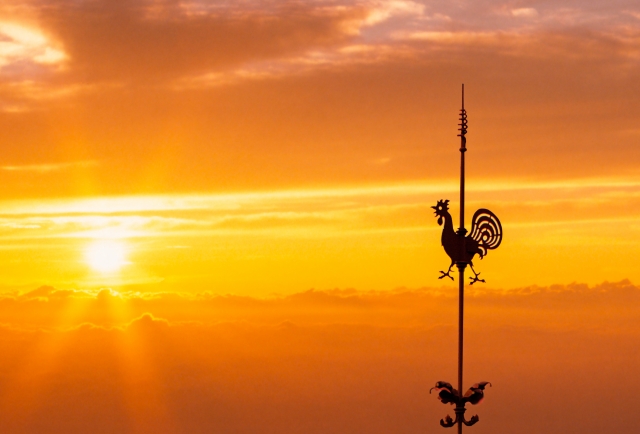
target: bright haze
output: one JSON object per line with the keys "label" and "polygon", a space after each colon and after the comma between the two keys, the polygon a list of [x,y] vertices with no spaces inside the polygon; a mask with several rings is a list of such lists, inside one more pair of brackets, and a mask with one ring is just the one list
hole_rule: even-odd
{"label": "bright haze", "polygon": [[502,220],[504,243],[474,265],[487,281],[468,290],[467,384],[490,380],[486,401],[468,411],[482,419],[471,431],[481,433],[633,433],[638,427],[629,419],[640,382],[638,349],[640,226],[640,7],[636,1],[450,1],[370,0],[342,1],[4,0],[0,6],[0,369],[0,431],[4,433],[406,433],[439,431],[438,419],[453,412],[427,393],[436,381],[456,379],[456,282],[436,279],[449,264],[431,206],[447,198],[457,224],[459,160],[458,117],[461,83],[465,83],[469,127],[467,147],[467,216],[486,206]]}

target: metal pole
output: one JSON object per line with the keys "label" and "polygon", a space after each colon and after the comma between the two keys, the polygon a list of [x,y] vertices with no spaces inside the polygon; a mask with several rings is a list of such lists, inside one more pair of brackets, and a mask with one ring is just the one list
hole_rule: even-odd
{"label": "metal pole", "polygon": [[[466,132],[464,102],[464,84],[462,84],[462,99],[461,122],[461,142],[460,151],[461,155],[460,196],[460,222],[459,233],[463,240],[462,244],[463,252],[466,250],[465,241],[466,231],[464,225],[465,193],[465,172]],[[458,391],[461,398],[463,394],[463,347],[464,315],[464,272],[467,265],[463,261],[457,264],[459,271],[459,321],[458,364]],[[462,434],[463,420],[463,412],[458,419],[458,434]]]}
{"label": "metal pole", "polygon": [[[461,397],[463,393],[463,338],[464,306],[464,272],[467,265],[463,263],[458,263],[459,273],[459,321],[458,364],[458,390]],[[458,434],[462,434],[462,416],[458,420]]]}

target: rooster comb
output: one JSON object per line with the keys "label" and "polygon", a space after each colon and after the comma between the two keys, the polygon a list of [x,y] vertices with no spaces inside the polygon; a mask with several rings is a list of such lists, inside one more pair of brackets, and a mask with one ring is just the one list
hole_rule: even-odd
{"label": "rooster comb", "polygon": [[438,200],[437,205],[432,207],[435,211],[436,215],[440,215],[445,212],[448,211],[449,207],[448,209],[449,200]]}

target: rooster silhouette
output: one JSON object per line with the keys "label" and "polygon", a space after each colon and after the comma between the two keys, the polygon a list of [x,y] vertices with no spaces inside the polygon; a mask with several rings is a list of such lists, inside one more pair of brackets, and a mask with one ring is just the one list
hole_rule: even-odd
{"label": "rooster silhouette", "polygon": [[497,216],[487,209],[480,209],[475,212],[472,219],[471,233],[467,236],[465,228],[454,231],[452,218],[448,210],[449,200],[439,200],[433,208],[439,225],[444,224],[441,241],[445,251],[451,259],[451,263],[447,272],[441,271],[440,279],[447,277],[454,279],[450,274],[452,267],[457,263],[469,264],[474,275],[471,279],[471,284],[485,281],[479,278],[480,273],[476,273],[473,267],[472,259],[477,253],[482,260],[489,250],[497,248],[502,240],[502,226]]}

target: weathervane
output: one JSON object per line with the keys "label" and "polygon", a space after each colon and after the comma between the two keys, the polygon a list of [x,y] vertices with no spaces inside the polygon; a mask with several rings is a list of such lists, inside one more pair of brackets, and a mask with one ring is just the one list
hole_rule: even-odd
{"label": "weathervane", "polygon": [[502,228],[499,219],[490,211],[486,209],[478,209],[473,216],[471,230],[468,236],[464,224],[465,190],[465,160],[467,124],[467,115],[464,106],[464,83],[462,89],[462,107],[460,113],[459,135],[461,139],[460,214],[460,227],[454,232],[453,221],[448,209],[449,200],[440,200],[433,208],[438,219],[438,225],[444,224],[441,241],[445,251],[452,260],[447,272],[441,271],[440,279],[447,277],[453,279],[450,273],[454,265],[459,269],[459,330],[458,353],[458,388],[454,389],[450,382],[438,381],[434,388],[438,393],[438,399],[444,404],[455,404],[455,420],[448,415],[440,421],[440,425],[448,428],[458,424],[458,434],[462,433],[462,425],[471,426],[480,420],[476,414],[467,421],[464,416],[466,403],[477,404],[483,400],[485,387],[492,384],[488,382],[475,383],[463,396],[463,336],[464,302],[464,273],[468,264],[474,276],[470,277],[471,285],[477,282],[485,282],[474,269],[472,259],[477,253],[482,260],[488,251],[498,247],[502,240]]}

